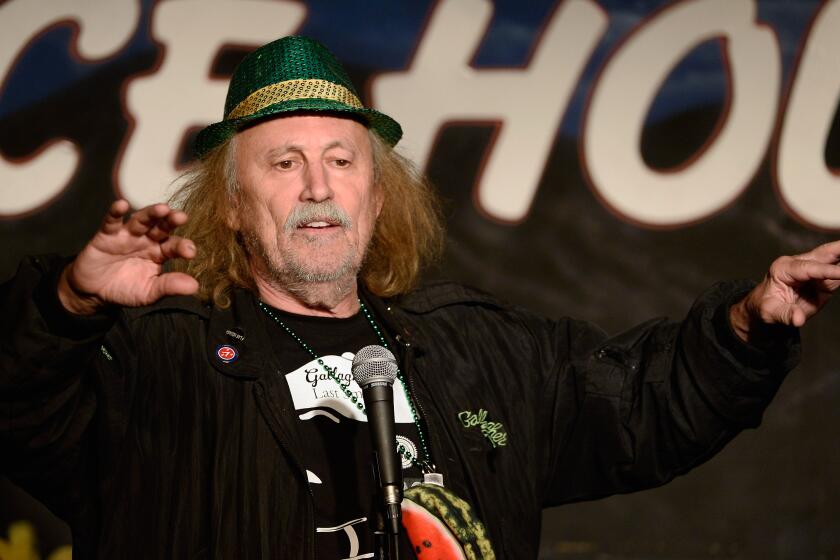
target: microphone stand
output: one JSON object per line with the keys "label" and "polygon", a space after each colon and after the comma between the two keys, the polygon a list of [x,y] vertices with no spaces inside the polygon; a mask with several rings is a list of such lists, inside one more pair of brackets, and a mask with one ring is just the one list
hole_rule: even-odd
{"label": "microphone stand", "polygon": [[401,503],[391,503],[396,499],[401,498],[401,492],[396,491],[393,484],[383,484],[379,463],[379,454],[374,450],[372,463],[374,478],[377,489],[374,495],[374,505],[372,509],[374,517],[373,531],[374,537],[374,558],[381,560],[399,560],[399,528],[401,517]]}
{"label": "microphone stand", "polygon": [[[385,528],[384,516],[379,508],[374,506],[372,516],[372,526],[374,538],[374,560],[389,560],[390,543]],[[373,501],[378,502],[378,500]]]}

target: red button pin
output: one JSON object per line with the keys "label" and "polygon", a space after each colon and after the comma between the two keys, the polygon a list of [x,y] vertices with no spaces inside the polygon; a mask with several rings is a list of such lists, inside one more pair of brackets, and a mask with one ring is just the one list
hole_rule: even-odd
{"label": "red button pin", "polygon": [[231,363],[237,359],[239,354],[237,350],[233,347],[229,345],[221,345],[217,347],[216,352],[218,359],[225,363]]}

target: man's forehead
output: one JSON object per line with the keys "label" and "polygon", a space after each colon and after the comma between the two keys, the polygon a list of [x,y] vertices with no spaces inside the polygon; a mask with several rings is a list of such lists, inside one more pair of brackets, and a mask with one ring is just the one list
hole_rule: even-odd
{"label": "man's forehead", "polygon": [[242,130],[236,135],[241,139],[264,147],[273,151],[285,147],[289,149],[300,149],[316,147],[320,149],[339,147],[363,149],[369,145],[369,131],[365,126],[353,119],[337,117],[330,115],[307,115],[286,116],[264,121]]}

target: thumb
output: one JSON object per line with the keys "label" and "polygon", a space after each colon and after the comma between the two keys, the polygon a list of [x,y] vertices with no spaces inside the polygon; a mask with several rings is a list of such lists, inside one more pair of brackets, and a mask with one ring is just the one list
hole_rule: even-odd
{"label": "thumb", "polygon": [[767,310],[767,317],[773,322],[789,326],[800,327],[806,322],[806,317],[805,313],[800,307],[793,303],[779,303],[776,305],[770,306]]}
{"label": "thumb", "polygon": [[156,279],[152,287],[152,296],[155,301],[163,297],[173,295],[191,295],[196,293],[199,288],[199,284],[197,280],[188,274],[180,272],[169,272],[161,275]]}
{"label": "thumb", "polygon": [[798,327],[802,327],[805,323],[807,318],[804,310],[800,307],[794,304],[791,304],[792,309],[791,314],[791,322],[788,324]]}

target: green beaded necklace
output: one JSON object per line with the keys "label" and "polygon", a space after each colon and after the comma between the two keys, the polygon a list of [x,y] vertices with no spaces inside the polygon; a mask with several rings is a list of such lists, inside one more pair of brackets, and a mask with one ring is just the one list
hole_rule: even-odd
{"label": "green beaded necklace", "polygon": [[[336,368],[329,368],[321,357],[277,316],[270,307],[263,302],[258,301],[260,309],[292,337],[306,352],[312,356],[332,380],[336,382],[342,391],[363,414],[367,414],[363,403],[349,389],[349,382],[343,383],[336,375]],[[425,459],[421,459],[415,456],[401,444],[397,442],[397,452],[408,460],[424,474],[435,473],[434,464],[430,462],[430,455],[428,451],[425,435],[421,427],[416,408],[409,392],[408,385],[402,374],[401,370],[397,369],[397,375],[402,384],[418,435],[422,452]],[[389,346],[376,322],[363,302],[359,298],[358,302],[361,310],[377,336],[382,346],[390,350]]]}

